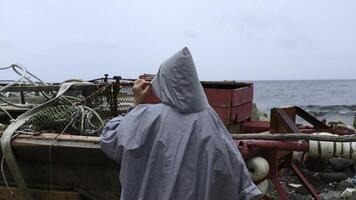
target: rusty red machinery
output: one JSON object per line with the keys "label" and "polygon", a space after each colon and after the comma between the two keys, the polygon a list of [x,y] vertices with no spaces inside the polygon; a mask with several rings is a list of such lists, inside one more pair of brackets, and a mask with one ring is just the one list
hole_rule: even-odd
{"label": "rusty red machinery", "polygon": [[[345,130],[332,129],[299,107],[273,108],[270,113],[271,121],[255,121],[251,120],[253,109],[253,84],[233,81],[202,81],[201,83],[211,106],[217,113],[227,128],[233,134],[254,134],[264,132],[268,132],[272,134],[280,134],[328,132],[340,135],[351,134]],[[89,200],[92,195],[94,199],[105,193],[108,199],[117,199],[119,196],[118,192],[111,192],[102,186],[109,185],[119,188],[117,177],[106,175],[114,173],[117,168],[116,164],[108,160],[100,150],[97,137],[89,137],[62,135],[62,139],[54,149],[51,159],[59,164],[56,169],[59,173],[73,175],[72,169],[77,168],[75,175],[78,180],[67,179],[61,175],[56,184],[68,190],[73,190],[65,185],[70,180],[82,195],[86,193],[82,191],[89,188],[94,192],[85,195]],[[266,176],[255,182],[258,184],[269,178],[273,184],[281,200],[288,200],[288,195],[280,180],[280,170],[284,168],[290,168],[315,199],[320,199],[318,193],[293,160],[293,151],[308,152],[310,148],[310,142],[301,140],[286,141],[276,140],[239,139],[235,141],[242,155],[247,162],[253,157],[260,157],[268,162],[269,168]],[[108,119],[112,117],[125,112],[128,106],[119,102],[120,100],[131,101],[133,96],[128,95],[134,79],[123,79],[117,75],[110,79],[107,75],[103,78],[91,80],[95,85],[79,87],[74,87],[75,91],[79,89],[84,97],[85,105],[90,106],[102,101],[97,96],[105,96],[107,110],[101,111]],[[44,174],[53,173],[47,169],[48,153],[48,146],[52,146],[51,139],[58,137],[52,134],[43,134],[43,137],[25,135],[19,137],[13,141],[16,155],[22,163],[24,173],[29,181],[37,184],[44,183],[44,189],[48,183],[47,174],[40,178],[31,172],[26,172],[27,169],[39,170]],[[58,90],[59,84],[35,87],[19,86],[7,88],[8,91],[21,92],[32,91],[36,92],[43,91],[48,92]],[[158,99],[151,92],[146,99],[146,103],[159,103]],[[27,111],[19,109],[8,110],[15,116]],[[297,116],[310,124],[303,125],[296,122]],[[140,77],[149,80],[154,76],[146,74]],[[95,178],[87,179],[88,172]],[[6,118],[0,116],[0,124]],[[80,180],[88,180],[82,184]],[[123,89],[129,89],[123,93]],[[25,102],[25,98],[20,100]],[[105,171],[106,176],[102,176]],[[34,169],[33,166],[39,166]]]}
{"label": "rusty red machinery", "polygon": [[[283,187],[279,178],[279,170],[283,168],[290,168],[300,180],[301,182],[315,199],[320,199],[316,190],[308,181],[296,164],[293,161],[293,151],[302,151],[307,152],[309,148],[308,142],[304,141],[291,142],[287,141],[261,141],[247,140],[245,141],[236,141],[237,144],[244,158],[248,158],[257,154],[265,158],[269,163],[269,172],[268,176],[274,185],[280,198],[284,200],[288,199],[288,195]],[[269,130],[272,133],[297,133],[301,132],[294,122],[297,115],[302,113],[307,114],[297,107],[294,107],[281,109],[277,108],[271,109],[271,120]],[[328,127],[308,114],[303,117],[309,120],[315,128],[328,129]]]}
{"label": "rusty red machinery", "polygon": [[[211,82],[203,81],[202,84],[210,105],[212,106],[231,133],[257,133],[267,131],[271,133],[304,133],[327,132],[341,135],[350,134],[345,130],[331,129],[324,123],[314,117],[304,110],[297,106],[285,108],[272,108],[270,115],[270,121],[251,121],[251,117],[253,106],[253,84],[249,83],[242,83],[233,81],[217,82]],[[267,176],[263,179],[256,182],[257,184],[266,179],[270,179],[274,186],[281,200],[288,200],[288,195],[279,178],[280,174],[279,171],[284,168],[290,168],[310,193],[314,199],[320,199],[319,195],[315,188],[307,179],[293,160],[293,151],[304,152],[309,152],[309,143],[306,141],[280,141],[258,140],[235,140],[236,144],[245,160],[256,156],[260,156],[266,159],[269,165],[269,171]],[[296,118],[299,117],[309,123],[309,125],[296,124]],[[147,102],[154,103],[159,102],[152,93],[148,98]],[[314,161],[318,161],[319,158],[310,158]],[[316,166],[321,163],[315,163]],[[264,198],[269,199],[266,195]]]}

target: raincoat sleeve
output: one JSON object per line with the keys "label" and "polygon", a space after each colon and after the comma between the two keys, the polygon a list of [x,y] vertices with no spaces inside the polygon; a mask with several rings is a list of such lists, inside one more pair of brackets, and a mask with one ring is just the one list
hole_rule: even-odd
{"label": "raincoat sleeve", "polygon": [[251,179],[250,174],[246,166],[240,153],[236,153],[236,158],[235,162],[240,162],[241,164],[241,166],[239,168],[240,172],[239,172],[241,180],[241,190],[240,192],[241,200],[248,200],[259,199],[260,195],[261,197],[261,192]]}
{"label": "raincoat sleeve", "polygon": [[234,147],[235,154],[234,162],[239,163],[240,163],[240,167],[238,167],[241,181],[241,189],[240,194],[241,200],[250,200],[259,199],[260,195],[261,197],[261,192],[258,188],[253,182],[250,176],[250,172],[249,172],[241,155],[238,151],[236,147]]}
{"label": "raincoat sleeve", "polygon": [[217,183],[214,184],[212,190],[217,190],[217,196],[226,197],[221,199],[233,199],[230,197],[240,197],[235,199],[244,200],[251,200],[258,199],[259,196],[261,196],[261,192],[251,179],[250,174],[241,155],[235,146],[231,144],[229,138],[226,145],[227,149],[221,149],[215,150],[214,161],[215,159],[214,168],[214,179]]}
{"label": "raincoat sleeve", "polygon": [[104,128],[100,137],[100,145],[101,149],[106,155],[106,156],[115,161],[119,163],[121,163],[122,155],[123,151],[123,147],[118,141],[119,134],[118,129],[119,126],[124,116],[119,116],[115,118],[114,118],[107,123]]}
{"label": "raincoat sleeve", "polygon": [[262,194],[259,189],[258,189],[256,185],[252,184],[251,185],[244,189],[241,193],[242,198],[246,200],[255,200],[259,199],[262,195]]}
{"label": "raincoat sleeve", "polygon": [[102,150],[110,159],[114,160],[118,163],[121,163],[122,156],[124,151],[128,151],[137,149],[141,147],[145,142],[147,137],[152,130],[151,129],[152,125],[159,119],[159,113],[158,115],[159,106],[141,105],[143,104],[137,106],[126,114],[125,116],[119,116],[109,121],[105,126],[100,137],[100,145]]}

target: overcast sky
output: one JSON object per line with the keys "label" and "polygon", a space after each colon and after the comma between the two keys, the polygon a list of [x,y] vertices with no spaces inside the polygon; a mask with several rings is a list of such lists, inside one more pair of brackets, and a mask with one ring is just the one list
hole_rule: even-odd
{"label": "overcast sky", "polygon": [[[175,1],[161,0],[157,1],[111,0],[100,1],[80,0],[38,0],[32,1],[0,0],[0,68],[15,63],[20,63],[30,71],[47,81],[60,81],[72,78],[90,79],[100,77],[105,73],[112,75],[120,75],[126,78],[133,78],[143,73],[155,73],[162,62],[172,54],[185,46],[190,48],[198,69],[200,80],[255,80],[278,79],[347,79],[356,78],[356,0],[350,0],[242,0],[220,1],[197,0],[191,1],[180,0]],[[16,78],[13,73],[0,71],[0,79]]]}

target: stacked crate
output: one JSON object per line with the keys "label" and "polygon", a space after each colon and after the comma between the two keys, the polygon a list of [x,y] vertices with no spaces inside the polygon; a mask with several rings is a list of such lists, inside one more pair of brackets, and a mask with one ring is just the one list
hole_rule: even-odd
{"label": "stacked crate", "polygon": [[249,120],[252,114],[253,102],[253,83],[243,83],[230,81],[228,82],[202,82],[204,87],[205,92],[207,96],[209,103],[212,107],[217,113],[230,132],[234,133],[239,132],[241,122]]}
{"label": "stacked crate", "polygon": [[[252,116],[253,100],[253,83],[246,83],[231,81],[201,81],[202,85],[206,94],[209,103],[212,107],[217,113],[223,122],[230,132],[234,133],[239,132],[241,122],[248,120]],[[158,103],[159,101],[152,92],[146,98],[146,103]]]}

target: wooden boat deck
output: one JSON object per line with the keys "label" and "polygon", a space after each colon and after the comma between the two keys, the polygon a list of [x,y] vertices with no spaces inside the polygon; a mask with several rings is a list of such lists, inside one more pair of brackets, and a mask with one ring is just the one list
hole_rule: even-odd
{"label": "wooden boat deck", "polygon": [[[119,165],[106,157],[104,153],[100,150],[100,144],[99,137],[72,135],[61,135],[50,133],[43,133],[36,135],[21,134],[12,139],[12,147],[24,178],[27,184],[30,189],[36,191],[40,190],[42,195],[38,199],[42,200],[47,199],[46,193],[50,192],[54,192],[57,196],[78,193],[81,199],[120,199],[120,186],[118,177],[119,169]],[[11,187],[13,187],[17,185],[12,180],[11,175],[5,165],[5,174]],[[2,176],[0,179],[0,185],[5,186],[4,181]],[[0,193],[6,191],[7,187],[0,187]]]}

